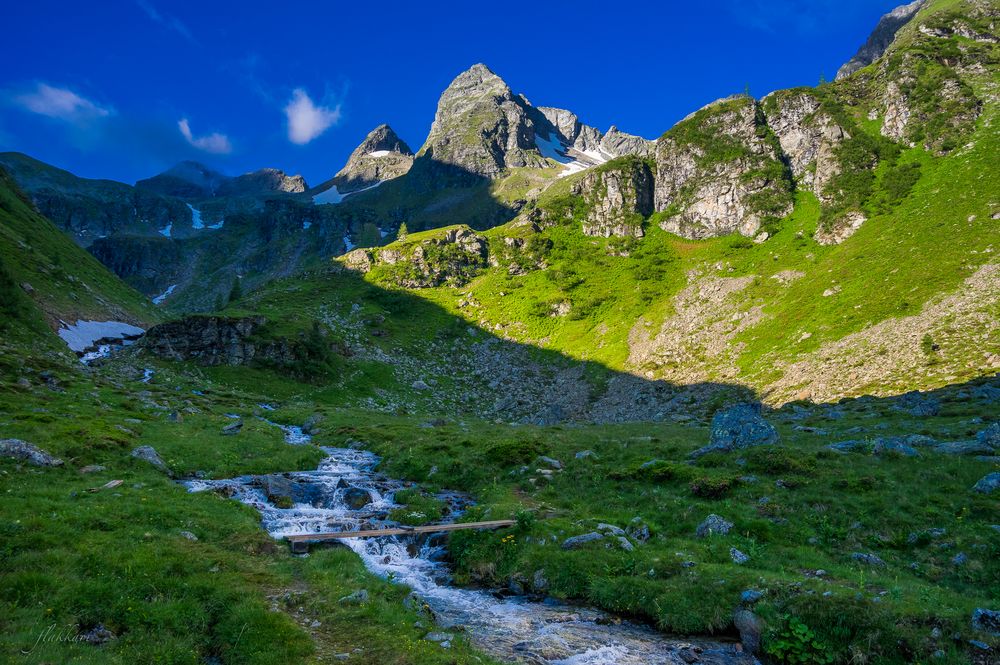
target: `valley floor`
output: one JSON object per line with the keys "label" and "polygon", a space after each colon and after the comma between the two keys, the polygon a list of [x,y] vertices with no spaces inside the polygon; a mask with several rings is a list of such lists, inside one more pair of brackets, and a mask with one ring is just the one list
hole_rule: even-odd
{"label": "valley floor", "polygon": [[[736,625],[760,635],[763,651],[772,662],[989,663],[1000,641],[971,624],[976,608],[996,609],[1000,556],[997,497],[971,488],[997,466],[997,457],[949,455],[925,447],[869,449],[879,438],[915,434],[941,441],[967,441],[1000,417],[995,381],[938,390],[936,415],[913,415],[900,400],[859,399],[832,406],[797,404],[765,414],[780,432],[780,444],[688,461],[688,453],[708,443],[709,425],[699,420],[650,424],[531,426],[413,413],[382,414],[316,401],[305,383],[295,393],[258,381],[239,383],[231,372],[124,356],[87,370],[44,356],[23,362],[17,348],[6,346],[0,359],[5,378],[0,391],[1,435],[26,440],[66,462],[52,469],[1,459],[0,648],[8,662],[295,663],[299,662],[440,663],[491,662],[460,636],[448,649],[424,638],[435,626],[403,587],[374,576],[346,549],[318,549],[299,559],[260,529],[257,512],[212,493],[190,494],[179,483],[129,453],[138,446],[153,446],[176,477],[222,478],[316,468],[324,446],[362,446],[382,455],[386,474],[418,483],[395,518],[413,524],[438,522],[441,506],[432,495],[443,488],[467,491],[479,502],[463,520],[518,518],[518,527],[505,531],[455,533],[449,545],[457,582],[593,605],[654,625],[667,633],[739,639],[733,612],[748,609],[755,626]],[[314,446],[287,446],[280,431],[256,415],[279,423],[315,425]],[[712,514],[733,525],[729,533],[697,538],[696,530]],[[861,440],[856,452],[835,452],[830,443]],[[235,414],[245,425],[237,435],[221,434]],[[591,532],[601,535],[574,547],[565,541]],[[369,593],[365,602],[341,601],[362,588]],[[156,369],[149,383],[141,383],[146,366]]]}

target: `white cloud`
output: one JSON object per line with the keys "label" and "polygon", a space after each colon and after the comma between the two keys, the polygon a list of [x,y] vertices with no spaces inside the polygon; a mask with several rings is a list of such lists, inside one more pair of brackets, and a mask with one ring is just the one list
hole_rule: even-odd
{"label": "white cloud", "polygon": [[195,137],[192,132],[187,118],[183,118],[178,123],[179,130],[189,144],[199,149],[209,153],[218,154],[229,154],[232,150],[232,146],[230,140],[226,135],[219,133],[213,133],[205,136]]}
{"label": "white cloud", "polygon": [[288,137],[291,142],[300,145],[305,145],[322,134],[330,127],[338,123],[341,115],[341,108],[339,104],[332,109],[321,106],[316,106],[305,90],[300,88],[294,90],[292,97],[284,109],[288,123]]}
{"label": "white cloud", "polygon": [[163,14],[145,0],[137,0],[137,4],[150,19],[176,32],[191,42],[197,42],[185,24],[175,17]]}
{"label": "white cloud", "polygon": [[56,87],[43,83],[38,83],[34,91],[14,96],[14,102],[31,112],[77,124],[108,116],[114,112],[110,109],[100,106],[92,101],[87,99],[68,89]]}

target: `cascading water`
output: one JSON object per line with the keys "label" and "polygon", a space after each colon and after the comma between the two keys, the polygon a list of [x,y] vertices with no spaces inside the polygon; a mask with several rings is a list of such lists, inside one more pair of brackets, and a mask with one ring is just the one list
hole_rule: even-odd
{"label": "cascading water", "polygon": [[[449,586],[450,574],[444,559],[444,540],[440,537],[401,536],[343,540],[374,573],[406,585],[431,608],[439,625],[464,631],[473,644],[501,659],[549,665],[671,665],[695,662],[711,665],[751,665],[756,659],[739,652],[735,646],[711,642],[683,642],[672,640],[650,628],[616,620],[601,611],[549,602],[530,602],[520,597],[499,599],[489,592]],[[395,524],[387,521],[387,513],[397,506],[392,498],[408,484],[390,479],[374,471],[380,459],[368,451],[338,448],[322,448],[327,455],[316,471],[242,477],[224,480],[192,480],[184,482],[190,491],[215,490],[254,507],[262,514],[262,525],[275,539],[289,535],[376,528]],[[470,503],[458,493],[441,493],[453,519]],[[274,424],[284,430],[287,442],[297,445],[308,443],[311,438],[299,428]],[[292,507],[278,508],[273,501],[278,497],[291,497]]]}

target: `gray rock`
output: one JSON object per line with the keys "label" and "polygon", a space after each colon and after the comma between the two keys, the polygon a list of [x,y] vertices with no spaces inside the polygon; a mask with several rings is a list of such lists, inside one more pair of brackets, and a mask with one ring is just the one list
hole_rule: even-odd
{"label": "gray rock", "polygon": [[429,632],[424,638],[425,640],[438,643],[447,642],[453,641],[455,637],[453,633],[440,632]]}
{"label": "gray rock", "polygon": [[179,535],[188,540],[193,541],[198,541],[198,537],[190,531],[181,531]]}
{"label": "gray rock", "polygon": [[417,379],[413,382],[411,387],[415,390],[421,391],[425,391],[430,390],[430,386],[422,380]]}
{"label": "gray rock", "polygon": [[994,472],[985,476],[974,485],[972,489],[977,492],[986,494],[990,494],[1000,488],[1000,472]]}
{"label": "gray rock", "polygon": [[599,523],[596,528],[596,530],[606,535],[619,536],[625,536],[626,532],[622,529],[616,526],[604,523]]}
{"label": "gray rock", "polygon": [[737,405],[717,412],[712,419],[710,444],[692,453],[690,457],[695,458],[711,452],[720,451],[729,451],[756,446],[773,444],[778,441],[778,434],[775,428],[761,416],[761,405],[747,403]]}
{"label": "gray rock", "polygon": [[364,589],[360,589],[346,596],[340,598],[338,602],[344,604],[360,604],[368,601],[369,597],[369,592]]}
{"label": "gray rock", "polygon": [[602,534],[595,532],[588,533],[572,537],[565,540],[561,545],[562,549],[570,550],[573,549],[577,549],[587,544],[605,538]]}
{"label": "gray rock", "polygon": [[851,556],[853,560],[865,565],[873,567],[884,567],[886,564],[881,558],[874,554],[868,553],[854,552]]}
{"label": "gray rock", "polygon": [[563,468],[563,464],[559,461],[550,457],[545,456],[541,456],[538,460],[557,470],[561,470]]}
{"label": "gray rock", "polygon": [[894,454],[909,457],[917,457],[921,455],[916,449],[904,443],[897,438],[893,437],[877,438],[873,447],[873,453],[877,455]]}
{"label": "gray rock", "polygon": [[730,555],[733,562],[740,565],[747,563],[750,559],[750,557],[736,548],[734,547],[730,549]]}
{"label": "gray rock", "polygon": [[88,474],[101,472],[106,470],[106,467],[102,465],[88,465],[81,468],[80,472],[84,474]]}
{"label": "gray rock", "polygon": [[848,452],[866,452],[871,449],[872,444],[866,441],[860,440],[847,440],[828,445],[827,448],[837,452],[847,453]]}
{"label": "gray rock", "polygon": [[136,448],[131,452],[131,456],[144,461],[150,464],[157,469],[172,477],[172,472],[152,446],[141,446]]}
{"label": "gray rock", "polygon": [[631,521],[629,526],[626,530],[628,536],[640,543],[644,543],[648,541],[651,535],[648,525],[643,522],[641,518],[637,517]]}
{"label": "gray rock", "polygon": [[1000,611],[986,609],[984,608],[976,608],[972,615],[972,626],[974,630],[985,632],[995,636],[1000,636]]}
{"label": "gray rock", "polygon": [[990,455],[995,450],[990,446],[975,440],[957,441],[940,443],[932,449],[938,453],[963,456]]}
{"label": "gray rock", "polygon": [[961,566],[965,565],[968,561],[968,556],[964,552],[960,552],[951,559],[951,563],[955,566]]}
{"label": "gray rock", "polygon": [[696,529],[695,536],[702,538],[713,535],[724,535],[728,534],[734,525],[730,522],[719,516],[711,513]]}
{"label": "gray rock", "polygon": [[546,591],[549,587],[549,582],[545,574],[544,569],[535,570],[532,580],[532,587],[537,592],[541,592]]}
{"label": "gray rock", "polygon": [[223,427],[222,432],[223,435],[233,435],[238,434],[241,430],[243,426],[243,421],[237,421]]}
{"label": "gray rock", "polygon": [[634,547],[630,541],[624,536],[618,536],[617,539],[620,548],[626,551],[630,552],[634,550]]}
{"label": "gray rock", "polygon": [[757,602],[763,597],[764,593],[758,590],[752,589],[746,589],[741,594],[741,602],[749,605]]}
{"label": "gray rock", "polygon": [[596,453],[591,450],[583,450],[585,451],[580,451],[575,454],[575,459],[581,460],[583,459],[592,458],[596,459]]}
{"label": "gray rock", "polygon": [[344,501],[351,510],[358,510],[366,506],[372,502],[372,496],[368,491],[361,488],[351,487],[344,492],[343,497]]}
{"label": "gray rock", "polygon": [[1000,448],[1000,422],[994,422],[986,428],[977,433],[976,438],[977,442],[993,449]]}
{"label": "gray rock", "polygon": [[744,649],[751,654],[756,654],[759,650],[762,631],[762,624],[760,619],[750,610],[743,608],[739,608],[734,613],[733,618],[733,622],[740,635],[740,639]]}
{"label": "gray rock", "polygon": [[24,461],[34,466],[49,467],[59,466],[63,465],[63,461],[57,458],[29,443],[18,439],[2,439],[0,442],[0,456],[8,457]]}

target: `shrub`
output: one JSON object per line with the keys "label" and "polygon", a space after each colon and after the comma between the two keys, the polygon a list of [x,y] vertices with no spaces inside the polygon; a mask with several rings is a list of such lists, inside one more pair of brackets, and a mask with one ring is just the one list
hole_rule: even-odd
{"label": "shrub", "polygon": [[805,624],[794,616],[784,614],[783,621],[779,626],[772,630],[764,646],[765,652],[773,658],[776,662],[791,665],[818,665],[834,662],[834,657],[827,646],[817,638],[814,632]]}
{"label": "shrub", "polygon": [[689,485],[689,489],[693,495],[701,498],[712,499],[717,499],[726,495],[735,487],[740,483],[737,477],[712,477],[704,476],[695,479]]}
{"label": "shrub", "polygon": [[530,439],[515,439],[497,442],[486,449],[486,456],[488,460],[502,466],[509,466],[528,463],[544,453],[544,448],[538,440]]}

